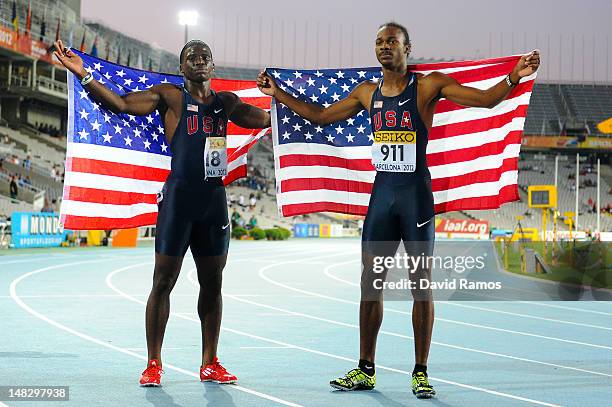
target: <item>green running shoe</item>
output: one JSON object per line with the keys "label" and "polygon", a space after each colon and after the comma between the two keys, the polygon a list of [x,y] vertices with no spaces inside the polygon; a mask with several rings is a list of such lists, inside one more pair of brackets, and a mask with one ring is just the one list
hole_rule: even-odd
{"label": "green running shoe", "polygon": [[372,376],[368,375],[359,368],[356,368],[351,370],[343,377],[330,381],[330,385],[334,388],[340,390],[346,391],[361,390],[372,390],[375,386],[376,380],[376,376],[374,373]]}
{"label": "green running shoe", "polygon": [[428,399],[434,397],[436,393],[432,386],[431,386],[429,382],[428,377],[424,372],[418,372],[412,375],[412,391],[418,399]]}

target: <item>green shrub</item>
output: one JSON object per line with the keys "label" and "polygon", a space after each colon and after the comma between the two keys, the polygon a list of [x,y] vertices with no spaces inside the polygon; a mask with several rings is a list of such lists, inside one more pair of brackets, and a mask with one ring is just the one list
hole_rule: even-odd
{"label": "green shrub", "polygon": [[278,228],[281,238],[281,240],[286,240],[290,238],[291,236],[291,231],[285,228]]}
{"label": "green shrub", "polygon": [[247,230],[241,227],[237,227],[233,229],[231,233],[231,237],[236,239],[240,239],[244,236],[247,235]]}
{"label": "green shrub", "polygon": [[269,240],[286,240],[291,236],[291,232],[288,229],[277,227],[269,229],[265,229],[266,238]]}
{"label": "green shrub", "polygon": [[267,237],[265,231],[259,228],[254,228],[249,231],[249,236],[253,238],[255,240],[261,240],[266,238]]}

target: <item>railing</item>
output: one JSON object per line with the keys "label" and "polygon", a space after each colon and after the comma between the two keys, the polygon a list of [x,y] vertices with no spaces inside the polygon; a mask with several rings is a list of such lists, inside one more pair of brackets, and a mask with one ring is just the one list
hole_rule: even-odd
{"label": "railing", "polygon": [[68,87],[66,83],[51,79],[51,78],[41,76],[37,78],[37,82],[39,86],[58,92],[68,94]]}

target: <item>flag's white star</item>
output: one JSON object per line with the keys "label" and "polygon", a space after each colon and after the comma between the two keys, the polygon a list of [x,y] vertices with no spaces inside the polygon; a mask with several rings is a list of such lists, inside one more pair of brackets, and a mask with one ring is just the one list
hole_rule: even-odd
{"label": "flag's white star", "polygon": [[340,78],[344,78],[344,73],[343,71],[339,71],[337,72],[336,73],[337,77]]}
{"label": "flag's white star", "polygon": [[288,78],[285,82],[287,86],[292,87],[293,85],[293,81],[289,79]]}
{"label": "flag's white star", "polygon": [[352,142],[355,140],[353,140],[355,136],[354,136],[350,134],[346,136],[347,138],[347,142]]}
{"label": "flag's white star", "polygon": [[280,79],[280,73],[276,71],[273,71],[272,74],[276,79]]}
{"label": "flag's white star", "polygon": [[283,139],[286,140],[290,138],[290,132],[289,134],[286,130],[282,135]]}
{"label": "flag's white star", "polygon": [[342,133],[344,129],[344,128],[341,127],[339,123],[338,125],[335,129],[337,132],[337,134],[342,134]]}
{"label": "flag's white star", "polygon": [[121,132],[122,128],[118,125],[116,125],[114,126],[115,134],[121,134]]}
{"label": "flag's white star", "polygon": [[116,71],[116,75],[122,78],[123,78],[124,75],[125,77],[125,71],[124,73],[123,69],[119,71]]}
{"label": "flag's white star", "polygon": [[101,123],[98,122],[97,119],[92,123],[91,122],[92,130],[96,131],[100,131],[99,130],[101,126]]}
{"label": "flag's white star", "polygon": [[285,124],[289,123],[289,119],[290,120],[288,116],[287,118],[286,114],[281,120],[282,120],[283,124]]}
{"label": "flag's white star", "polygon": [[102,67],[102,65],[98,62],[94,64],[94,69],[98,71],[101,71]]}
{"label": "flag's white star", "polygon": [[358,71],[357,73],[359,78],[365,78],[365,76],[367,72],[365,71]]}
{"label": "flag's white star", "polygon": [[278,83],[279,88],[284,91],[288,90],[287,89],[286,85],[285,87],[281,82],[279,85]]}
{"label": "flag's white star", "polygon": [[87,140],[87,136],[90,134],[84,130],[86,129],[82,129],[78,134],[79,134],[81,140],[82,139]]}
{"label": "flag's white star", "polygon": [[104,76],[107,80],[111,80],[112,78],[111,76],[107,71],[104,75]]}
{"label": "flag's white star", "polygon": [[329,78],[330,84],[335,84],[337,83],[337,79],[332,77]]}
{"label": "flag's white star", "polygon": [[335,91],[334,94],[331,96],[334,102],[339,101],[340,97],[340,95],[338,95]]}
{"label": "flag's white star", "polygon": [[146,119],[149,124],[153,123],[154,120],[152,116],[151,115],[147,115],[149,116],[146,116]]}
{"label": "flag's white star", "polygon": [[345,84],[344,84],[342,85],[341,86],[342,90],[345,92],[349,92],[350,90],[350,89],[349,85]]}
{"label": "flag's white star", "polygon": [[373,76],[371,80],[374,82],[378,82],[379,78],[375,76]]}
{"label": "flag's white star", "polygon": [[302,126],[301,125],[296,123],[296,124],[293,125],[294,131],[301,131]]}
{"label": "flag's white star", "polygon": [[354,118],[351,118],[347,119],[348,126],[349,124],[351,127],[354,123],[355,118],[354,120]]}
{"label": "flag's white star", "polygon": [[322,74],[318,69],[315,73],[315,74],[317,77],[321,77],[323,76],[323,72]]}
{"label": "flag's white star", "polygon": [[166,79],[168,78],[163,77],[165,78],[159,83],[168,83],[170,82]]}
{"label": "flag's white star", "polygon": [[302,76],[302,74],[303,73],[296,71],[292,73],[294,74],[296,79],[299,78],[303,77]]}
{"label": "flag's white star", "polygon": [[99,76],[98,81],[100,84],[106,84],[106,81],[103,80],[101,76],[100,78]]}
{"label": "flag's white star", "polygon": [[313,135],[309,132],[305,134],[305,139],[308,140],[312,140],[313,136]]}
{"label": "flag's white star", "polygon": [[368,135],[368,139],[371,141],[373,141],[373,135],[371,133]]}
{"label": "flag's white star", "polygon": [[146,80],[147,81],[150,79],[144,74],[140,77],[139,78],[138,82],[141,83],[146,84]]}
{"label": "flag's white star", "polygon": [[148,149],[146,150],[150,149],[150,147],[151,143],[147,140],[144,140],[144,143],[143,141],[145,149]]}
{"label": "flag's white star", "polygon": [[357,115],[359,117],[363,116],[363,115],[365,111],[364,110],[360,111]]}
{"label": "flag's white star", "polygon": [[304,95],[306,91],[303,87],[300,86],[300,88],[298,88],[298,92],[302,95]]}
{"label": "flag's white star", "polygon": [[165,134],[164,132],[164,128],[160,125],[158,126],[158,130],[161,134]]}
{"label": "flag's white star", "polygon": [[104,142],[111,143],[112,136],[107,132],[107,133],[101,136],[104,138]]}
{"label": "flag's white star", "polygon": [[321,126],[317,125],[315,128],[316,132],[318,133],[322,133],[323,129]]}
{"label": "flag's white star", "polygon": [[310,125],[311,123],[309,120],[305,119],[303,119],[303,120],[306,125]]}
{"label": "flag's white star", "polygon": [[155,132],[153,134],[152,132],[152,137],[154,141],[158,141],[158,139],[159,135]]}
{"label": "flag's white star", "polygon": [[129,136],[129,135],[124,138],[125,144],[127,146],[131,146],[132,141],[133,141]]}
{"label": "flag's white star", "polygon": [[162,152],[166,152],[166,151],[168,147],[165,143],[166,142],[163,142],[160,147],[161,147],[162,151]]}
{"label": "flag's white star", "polygon": [[80,113],[79,111],[80,117],[82,119],[83,119],[87,120],[89,115],[89,111],[88,113],[85,109],[82,109]]}
{"label": "flag's white star", "polygon": [[134,133],[135,137],[141,138],[139,137],[141,137],[141,133],[139,129],[138,131],[137,127],[135,130],[134,128]]}
{"label": "flag's white star", "polygon": [[334,137],[330,135],[329,136],[328,134],[327,139],[330,143],[333,143],[334,141]]}
{"label": "flag's white star", "polygon": [[331,106],[331,104],[327,102],[324,102],[322,105],[326,108],[329,108],[327,107]]}
{"label": "flag's white star", "polygon": [[351,84],[355,84],[359,82],[354,78],[350,78],[350,80]]}
{"label": "flag's white star", "polygon": [[104,116],[104,121],[105,123],[109,123],[111,118],[105,111]]}
{"label": "flag's white star", "polygon": [[318,102],[318,98],[317,96],[313,94],[310,98],[314,103]]}
{"label": "flag's white star", "polygon": [[80,93],[79,91],[80,99],[88,98],[88,92],[87,92],[83,89]]}
{"label": "flag's white star", "polygon": [[93,110],[97,110],[95,111],[99,110],[99,104],[95,102],[92,102],[93,108]]}
{"label": "flag's white star", "polygon": [[315,80],[311,79],[313,78],[308,78],[306,81],[309,87],[310,86],[314,86],[315,84]]}
{"label": "flag's white star", "polygon": [[144,122],[144,121],[138,126],[140,127],[144,130],[143,131],[147,128],[147,126]]}
{"label": "flag's white star", "polygon": [[321,94],[325,93],[326,95],[327,91],[328,88],[323,85],[319,88],[319,90],[321,93]]}
{"label": "flag's white star", "polygon": [[132,80],[128,78],[129,79],[124,79],[124,86],[132,86],[130,85],[134,82]]}
{"label": "flag's white star", "polygon": [[359,133],[364,133],[365,128],[366,129],[361,123],[359,127],[357,127],[358,134]]}
{"label": "flag's white star", "polygon": [[124,119],[122,119],[122,120],[124,127],[128,127],[129,125],[128,121]]}
{"label": "flag's white star", "polygon": [[90,67],[88,66],[84,68],[86,69],[85,70],[90,74],[91,74],[95,71]]}

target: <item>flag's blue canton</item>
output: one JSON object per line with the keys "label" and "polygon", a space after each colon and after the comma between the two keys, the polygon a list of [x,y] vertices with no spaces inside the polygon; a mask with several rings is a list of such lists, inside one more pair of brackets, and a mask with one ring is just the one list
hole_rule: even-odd
{"label": "flag's blue canton", "polygon": [[[269,68],[266,72],[274,78],[279,87],[300,100],[321,105],[327,107],[345,97],[360,83],[364,81],[378,81],[382,75],[380,68],[340,69],[312,70],[292,70]],[[345,121],[335,123],[325,126],[320,126],[304,119],[282,104],[277,103],[277,120],[279,140],[280,145],[297,142],[302,143],[314,143],[332,145],[340,147],[349,146],[362,146],[371,145],[373,138],[371,132],[370,119],[366,110],[361,111],[355,116]]]}
{"label": "flag's blue canton", "polygon": [[[78,143],[94,144],[169,156],[171,152],[166,140],[162,121],[158,111],[143,117],[134,116],[126,114],[115,114],[93,101],[88,92],[82,87],[78,78],[74,77],[74,103],[72,107],[74,115],[74,133],[72,141]],[[94,75],[95,79],[119,95],[123,95],[129,92],[146,90],[157,84],[164,83],[183,84],[183,78],[176,75],[167,75],[128,68],[105,61],[80,52],[73,49],[83,60],[85,69]]]}

